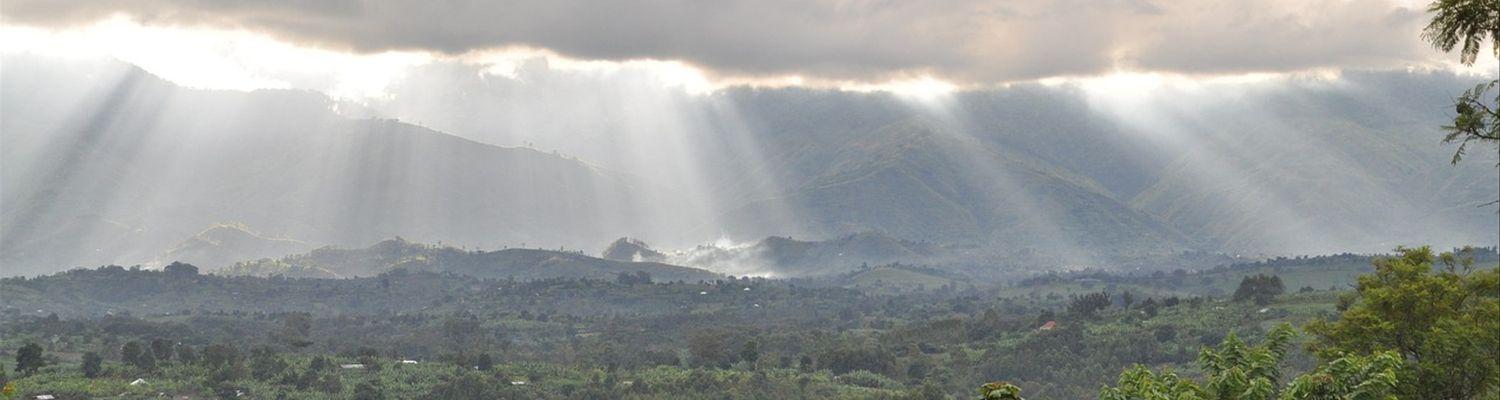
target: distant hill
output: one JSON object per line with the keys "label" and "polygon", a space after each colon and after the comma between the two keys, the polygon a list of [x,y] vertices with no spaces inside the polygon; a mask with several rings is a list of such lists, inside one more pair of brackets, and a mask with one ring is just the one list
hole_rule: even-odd
{"label": "distant hill", "polygon": [[360,249],[320,248],[304,254],[242,262],[210,272],[225,275],[278,276],[305,278],[334,278],[367,277],[399,269],[415,272],[443,272],[485,278],[532,280],[556,278],[581,278],[614,280],[620,273],[646,272],[654,281],[694,281],[715,279],[721,276],[709,271],[654,262],[623,262],[592,257],[573,252],[532,249],[508,249],[493,251],[472,251],[414,243],[397,238],[383,241],[369,247]]}
{"label": "distant hill", "polygon": [[226,267],[240,260],[255,259],[304,252],[313,248],[310,244],[292,239],[264,237],[242,224],[233,223],[229,224],[216,224],[181,242],[159,257],[157,264],[163,264],[173,261],[181,261],[208,269]]}
{"label": "distant hill", "polygon": [[903,240],[879,232],[863,232],[826,240],[798,240],[787,237],[768,237],[755,243],[739,245],[706,245],[687,250],[664,253],[664,261],[672,264],[691,266],[733,275],[789,277],[807,277],[836,275],[865,266],[898,263],[939,263],[954,255],[950,250],[932,242],[918,242]]}
{"label": "distant hill", "polygon": [[643,241],[636,239],[622,237],[609,245],[602,253],[602,258],[610,260],[623,261],[660,261],[664,259],[665,255],[653,249]]}

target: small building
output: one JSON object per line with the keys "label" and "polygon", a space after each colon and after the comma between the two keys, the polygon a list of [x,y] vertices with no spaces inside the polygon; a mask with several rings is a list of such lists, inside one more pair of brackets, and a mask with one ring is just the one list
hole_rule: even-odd
{"label": "small building", "polygon": [[1056,328],[1057,324],[1055,321],[1047,321],[1037,329],[1043,331],[1048,331]]}
{"label": "small building", "polygon": [[417,364],[420,362],[413,360],[401,360],[400,363],[403,364]]}
{"label": "small building", "polygon": [[48,394],[44,394],[35,396],[35,400],[54,400],[55,396]]}
{"label": "small building", "polygon": [[130,386],[136,386],[148,383],[143,379],[139,378],[129,383]]}
{"label": "small building", "polygon": [[342,364],[340,367],[343,369],[364,369],[366,365],[362,364],[356,363],[354,364]]}

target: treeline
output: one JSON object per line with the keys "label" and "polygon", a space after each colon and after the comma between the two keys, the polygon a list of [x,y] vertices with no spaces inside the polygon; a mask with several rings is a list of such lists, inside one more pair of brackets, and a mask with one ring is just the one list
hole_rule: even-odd
{"label": "treeline", "polygon": [[[1202,378],[1192,380],[1169,370],[1155,371],[1138,364],[1121,374],[1116,385],[1102,389],[1098,398],[1106,400],[1148,399],[1297,400],[1328,399],[1488,399],[1500,396],[1500,268],[1475,268],[1475,258],[1468,253],[1435,254],[1426,248],[1399,249],[1399,255],[1374,259],[1375,273],[1360,277],[1355,292],[1340,299],[1338,319],[1312,321],[1303,329],[1314,338],[1306,346],[1321,362],[1313,371],[1285,379],[1282,365],[1296,331],[1286,323],[1269,332],[1262,344],[1251,346],[1232,334],[1215,348],[1205,348],[1196,356]],[[1234,297],[1264,303],[1283,290],[1278,277],[1259,275],[1245,278]],[[996,382],[980,386],[981,397],[989,399],[1021,399],[1021,387],[1012,383]],[[1074,304],[1093,304],[1101,300],[1087,296],[1074,299]]]}

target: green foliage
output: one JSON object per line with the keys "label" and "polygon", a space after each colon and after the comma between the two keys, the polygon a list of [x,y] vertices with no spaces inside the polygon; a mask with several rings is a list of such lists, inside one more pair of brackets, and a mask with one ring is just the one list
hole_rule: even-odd
{"label": "green foliage", "polygon": [[979,388],[980,399],[985,400],[1025,400],[1020,396],[1021,388],[1007,382],[991,382],[983,385]]}
{"label": "green foliage", "polygon": [[172,360],[174,356],[174,344],[170,341],[164,339],[158,338],[151,341],[150,350],[157,360],[162,363],[166,363]]}
{"label": "green foliage", "polygon": [[1486,39],[1491,40],[1493,54],[1500,58],[1500,25],[1495,22],[1500,19],[1500,2],[1492,0],[1437,0],[1428,5],[1428,11],[1434,13],[1433,18],[1425,28],[1421,37],[1437,48],[1445,52],[1460,47],[1460,61],[1467,65],[1474,63]]}
{"label": "green foliage", "polygon": [[1249,346],[1232,333],[1215,349],[1203,349],[1199,357],[1199,365],[1209,375],[1203,387],[1208,399],[1229,400],[1239,399],[1246,400],[1270,399],[1280,376],[1279,364],[1285,356],[1288,343],[1295,334],[1292,326],[1283,324],[1270,331],[1263,343],[1257,346]]}
{"label": "green foliage", "polygon": [[1206,393],[1190,380],[1183,379],[1171,371],[1165,371],[1157,375],[1144,366],[1136,365],[1122,373],[1116,387],[1107,387],[1101,390],[1099,398],[1103,400],[1193,400],[1206,398]]}
{"label": "green foliage", "polygon": [[760,357],[759,343],[754,340],[749,340],[744,343],[739,353],[739,357],[741,361],[744,361],[753,365]]}
{"label": "green foliage", "polygon": [[[1500,284],[1500,269],[1473,269],[1471,259],[1451,253],[1436,255],[1427,247],[1400,250],[1398,256],[1376,260],[1374,274],[1360,277],[1357,287],[1357,300],[1334,322],[1316,322],[1307,328],[1321,339],[1314,348],[1326,359],[1335,359],[1346,353],[1368,355],[1393,350],[1408,361],[1403,365],[1398,393],[1402,398],[1473,399],[1500,389],[1500,345]],[[1445,265],[1434,271],[1434,262]]]}
{"label": "green foliage", "polygon": [[102,358],[97,352],[86,352],[82,358],[81,371],[86,378],[95,378],[99,376],[102,370]]}
{"label": "green foliage", "polygon": [[1068,311],[1076,315],[1089,316],[1093,316],[1098,312],[1108,307],[1111,303],[1109,294],[1105,292],[1099,292],[1097,293],[1090,293],[1080,296],[1072,296],[1071,300],[1068,306]]}
{"label": "green foliage", "polygon": [[1393,351],[1366,357],[1358,356],[1340,356],[1310,373],[1296,378],[1278,395],[1276,385],[1279,375],[1279,365],[1284,357],[1287,344],[1293,334],[1290,325],[1282,325],[1270,332],[1264,343],[1258,346],[1248,346],[1231,334],[1217,349],[1205,349],[1199,363],[1207,376],[1201,385],[1169,371],[1157,374],[1139,364],[1122,373],[1116,387],[1107,387],[1101,390],[1100,400],[1388,400],[1397,398],[1391,394],[1398,381],[1396,372],[1402,361]]}
{"label": "green foliage", "polygon": [[862,387],[871,388],[897,388],[902,386],[897,382],[883,375],[868,371],[862,370],[856,370],[836,377],[839,382]]}
{"label": "green foliage", "polygon": [[376,383],[369,381],[364,381],[355,386],[352,398],[355,400],[382,400],[386,398]]}
{"label": "green foliage", "polygon": [[198,362],[198,357],[197,352],[191,345],[183,344],[179,344],[175,347],[174,354],[181,364],[194,364]]}
{"label": "green foliage", "polygon": [[1289,400],[1393,400],[1398,399],[1393,393],[1398,383],[1398,371],[1402,363],[1400,356],[1394,352],[1384,352],[1369,356],[1342,356],[1320,367],[1316,371],[1296,378],[1283,393],[1282,399]]}
{"label": "green foliage", "polygon": [[1441,127],[1447,132],[1443,139],[1443,143],[1459,143],[1450,162],[1457,164],[1465,155],[1469,145],[1474,142],[1500,144],[1500,110],[1491,106],[1493,104],[1500,104],[1500,91],[1497,91],[1492,101],[1486,101],[1487,93],[1500,83],[1500,79],[1478,85],[1464,92],[1456,99],[1453,123]]}
{"label": "green foliage", "polygon": [[216,383],[238,380],[246,374],[243,355],[233,345],[225,344],[213,344],[204,348],[202,352],[202,366],[209,371],[209,382]]}
{"label": "green foliage", "polygon": [[[1491,41],[1493,55],[1500,57],[1500,21],[1500,0],[1435,0],[1428,7],[1428,11],[1433,13],[1433,17],[1422,33],[1422,37],[1436,48],[1446,52],[1460,47],[1460,61],[1466,65],[1472,65],[1476,60],[1486,39]],[[1477,85],[1464,93],[1455,101],[1455,113],[1453,123],[1442,127],[1447,133],[1443,140],[1446,143],[1460,143],[1451,160],[1455,164],[1461,160],[1471,142],[1500,144],[1500,111],[1490,106],[1500,103],[1500,91],[1491,103],[1485,101],[1489,90],[1500,84],[1500,79]]]}
{"label": "green foliage", "polygon": [[43,348],[39,345],[35,343],[27,343],[16,352],[15,361],[15,371],[22,375],[29,375],[37,372],[41,367],[45,366],[46,361],[43,357]]}
{"label": "green foliage", "polygon": [[195,266],[190,264],[178,262],[173,262],[163,268],[163,270],[167,275],[177,277],[190,277],[198,275],[199,269]]}
{"label": "green foliage", "polygon": [[1242,279],[1237,289],[1232,297],[1234,301],[1241,301],[1252,300],[1258,305],[1265,305],[1270,303],[1275,297],[1285,293],[1285,288],[1280,277],[1273,275],[1258,274],[1251,276],[1247,276]]}
{"label": "green foliage", "polygon": [[121,350],[121,357],[122,361],[139,369],[148,371],[156,368],[156,358],[150,348],[136,341],[132,341],[125,344]]}
{"label": "green foliage", "polygon": [[488,353],[481,353],[475,356],[474,365],[475,369],[482,371],[488,371],[492,369],[494,365],[493,357]]}

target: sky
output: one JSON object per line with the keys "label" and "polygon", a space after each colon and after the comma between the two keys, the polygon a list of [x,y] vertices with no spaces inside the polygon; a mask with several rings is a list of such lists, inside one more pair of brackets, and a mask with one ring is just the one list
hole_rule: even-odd
{"label": "sky", "polygon": [[[488,73],[511,76],[520,65],[541,59],[554,70],[597,73],[621,70],[648,71],[662,84],[701,94],[730,85],[811,86],[858,90],[882,90],[919,95],[1032,81],[1086,80],[1113,85],[1136,78],[1159,82],[1163,76],[1189,80],[1260,77],[1357,69],[1459,69],[1456,55],[1440,53],[1421,41],[1418,34],[1428,17],[1422,0],[1029,0],[1007,1],[940,0],[917,2],[877,0],[802,1],[760,0],[598,2],[570,0],[519,1],[211,0],[8,0],[0,3],[0,52],[109,57],[129,62],[184,86],[213,89],[299,88],[321,91],[343,99],[387,97],[386,87],[415,68],[440,61],[480,65]],[[1493,74],[1497,62],[1487,56],[1468,71]]]}

